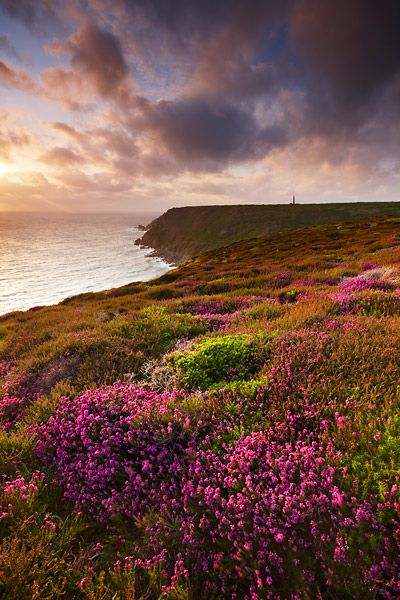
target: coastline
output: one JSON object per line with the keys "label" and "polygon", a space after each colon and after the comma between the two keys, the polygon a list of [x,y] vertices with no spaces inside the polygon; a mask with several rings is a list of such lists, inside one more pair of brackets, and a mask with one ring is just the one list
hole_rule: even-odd
{"label": "coastline", "polygon": [[150,281],[169,271],[173,267],[161,256],[152,255],[151,248],[140,248],[133,243],[144,233],[137,223],[143,216],[127,215],[78,215],[38,215],[28,219],[23,215],[7,215],[2,217],[7,226],[7,235],[3,236],[1,254],[2,261],[0,277],[0,315],[34,309],[39,306],[48,306],[56,304],[78,295],[105,291],[134,283]]}
{"label": "coastline", "polygon": [[348,223],[374,217],[378,218],[386,216],[400,217],[400,202],[349,202],[343,203],[280,205],[230,205],[196,206],[172,208],[155,219],[145,228],[142,236],[134,244],[142,248],[150,249],[151,255],[177,265],[210,250],[216,250],[236,242],[301,228],[333,224]]}

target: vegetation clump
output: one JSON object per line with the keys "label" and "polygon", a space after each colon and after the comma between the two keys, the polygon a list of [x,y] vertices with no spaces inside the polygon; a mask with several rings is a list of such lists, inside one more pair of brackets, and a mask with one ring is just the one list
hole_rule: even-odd
{"label": "vegetation clump", "polygon": [[166,360],[177,373],[179,382],[186,388],[190,390],[200,389],[204,391],[216,385],[223,386],[224,382],[249,379],[264,363],[268,354],[268,340],[260,338],[254,340],[251,336],[244,334],[236,335],[222,335],[215,337],[206,337],[183,351],[179,351],[169,355]]}

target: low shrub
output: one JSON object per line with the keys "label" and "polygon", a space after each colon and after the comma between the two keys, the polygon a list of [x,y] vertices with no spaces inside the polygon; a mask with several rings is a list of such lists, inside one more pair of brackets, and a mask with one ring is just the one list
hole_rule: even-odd
{"label": "low shrub", "polygon": [[198,389],[205,390],[220,382],[236,380],[245,380],[252,376],[264,363],[268,355],[268,338],[258,338],[254,339],[249,335],[243,334],[241,335],[225,335],[216,337],[204,338],[184,351],[172,353],[167,357],[167,361],[177,373],[179,382],[188,389]]}

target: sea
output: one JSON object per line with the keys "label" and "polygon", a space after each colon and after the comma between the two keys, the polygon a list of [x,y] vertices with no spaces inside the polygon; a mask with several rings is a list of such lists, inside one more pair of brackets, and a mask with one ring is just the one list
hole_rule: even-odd
{"label": "sea", "polygon": [[147,213],[112,214],[16,213],[1,212],[0,217],[0,314],[57,303],[66,298],[81,293],[108,289],[139,281],[148,281],[161,275],[170,269],[171,265],[159,258],[151,256],[151,250],[142,248],[133,243],[144,234],[138,225],[146,225],[158,215]]}

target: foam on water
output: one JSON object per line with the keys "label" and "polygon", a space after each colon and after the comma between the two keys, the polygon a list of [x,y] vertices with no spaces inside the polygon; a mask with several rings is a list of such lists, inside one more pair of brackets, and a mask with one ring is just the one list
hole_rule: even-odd
{"label": "foam on water", "polygon": [[171,267],[165,262],[149,255],[149,250],[142,249],[133,243],[144,234],[137,225],[148,222],[156,215],[133,214],[42,214],[0,213],[0,315],[15,310],[23,310],[36,306],[56,303],[67,297],[84,292],[97,291],[124,285],[131,282],[149,280],[165,273]]}

